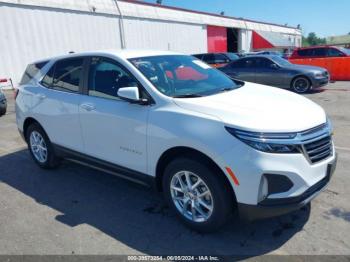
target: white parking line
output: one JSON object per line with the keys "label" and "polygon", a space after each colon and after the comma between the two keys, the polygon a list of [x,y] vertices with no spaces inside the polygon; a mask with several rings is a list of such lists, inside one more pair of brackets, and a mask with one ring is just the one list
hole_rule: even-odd
{"label": "white parking line", "polygon": [[350,148],[344,147],[340,147],[336,146],[335,148],[339,150],[348,151],[350,152]]}

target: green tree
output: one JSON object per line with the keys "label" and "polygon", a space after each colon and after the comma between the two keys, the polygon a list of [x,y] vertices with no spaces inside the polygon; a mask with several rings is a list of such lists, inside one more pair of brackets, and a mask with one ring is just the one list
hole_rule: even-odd
{"label": "green tree", "polygon": [[309,33],[307,37],[303,37],[302,42],[303,46],[311,46],[322,45],[326,44],[326,40],[325,38],[321,38],[316,35],[316,33],[312,32],[310,33]]}

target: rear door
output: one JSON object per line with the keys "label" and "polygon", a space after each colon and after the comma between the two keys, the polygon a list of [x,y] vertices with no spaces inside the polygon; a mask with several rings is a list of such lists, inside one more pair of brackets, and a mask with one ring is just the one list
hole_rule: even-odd
{"label": "rear door", "polygon": [[124,66],[112,59],[103,57],[90,57],[88,77],[86,79],[85,94],[82,98],[79,105],[80,121],[85,144],[85,148],[84,152],[88,155],[106,161],[110,163],[144,173],[147,173],[146,152],[147,121],[150,107],[137,104],[132,104],[123,100],[119,99],[117,93],[119,88],[136,86],[140,87],[141,97],[143,93],[142,88],[139,83],[135,78]]}
{"label": "rear door", "polygon": [[77,151],[83,150],[83,144],[79,119],[79,112],[78,107],[80,99],[80,93],[83,81],[83,71],[84,57],[77,57],[67,59],[60,60],[55,63],[37,86],[33,87],[34,94],[32,101],[32,109],[34,116],[44,128],[48,135],[52,143]]}
{"label": "rear door", "polygon": [[253,58],[245,58],[238,60],[231,63],[225,67],[223,71],[228,75],[231,77],[246,81],[253,82],[255,82],[255,63]]}

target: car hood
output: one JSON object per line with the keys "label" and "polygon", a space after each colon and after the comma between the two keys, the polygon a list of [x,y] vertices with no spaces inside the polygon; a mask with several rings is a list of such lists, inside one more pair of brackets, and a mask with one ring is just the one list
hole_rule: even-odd
{"label": "car hood", "polygon": [[226,125],[245,130],[263,132],[293,132],[306,130],[322,124],[326,122],[326,116],[324,111],[321,107],[310,100],[294,93],[284,90],[267,86],[246,82],[244,86],[234,90],[200,98],[184,98],[174,99],[175,103],[182,108],[204,114],[210,115],[219,119]]}

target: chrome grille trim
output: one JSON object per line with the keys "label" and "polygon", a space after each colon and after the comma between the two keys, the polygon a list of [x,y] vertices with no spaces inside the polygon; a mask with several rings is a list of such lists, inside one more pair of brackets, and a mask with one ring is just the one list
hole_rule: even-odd
{"label": "chrome grille trim", "polygon": [[333,155],[333,148],[332,139],[330,135],[328,135],[328,136],[324,138],[320,138],[320,139],[310,143],[304,144],[302,146],[302,150],[305,156],[308,160],[310,163],[314,164],[327,158]]}
{"label": "chrome grille trim", "polygon": [[280,145],[295,146],[304,156],[310,164],[315,164],[332,156],[333,155],[332,128],[330,123],[327,119],[327,122],[318,126],[300,132],[288,133],[281,133],[259,132],[253,132],[241,130],[235,130],[235,136],[243,140],[259,142]]}

